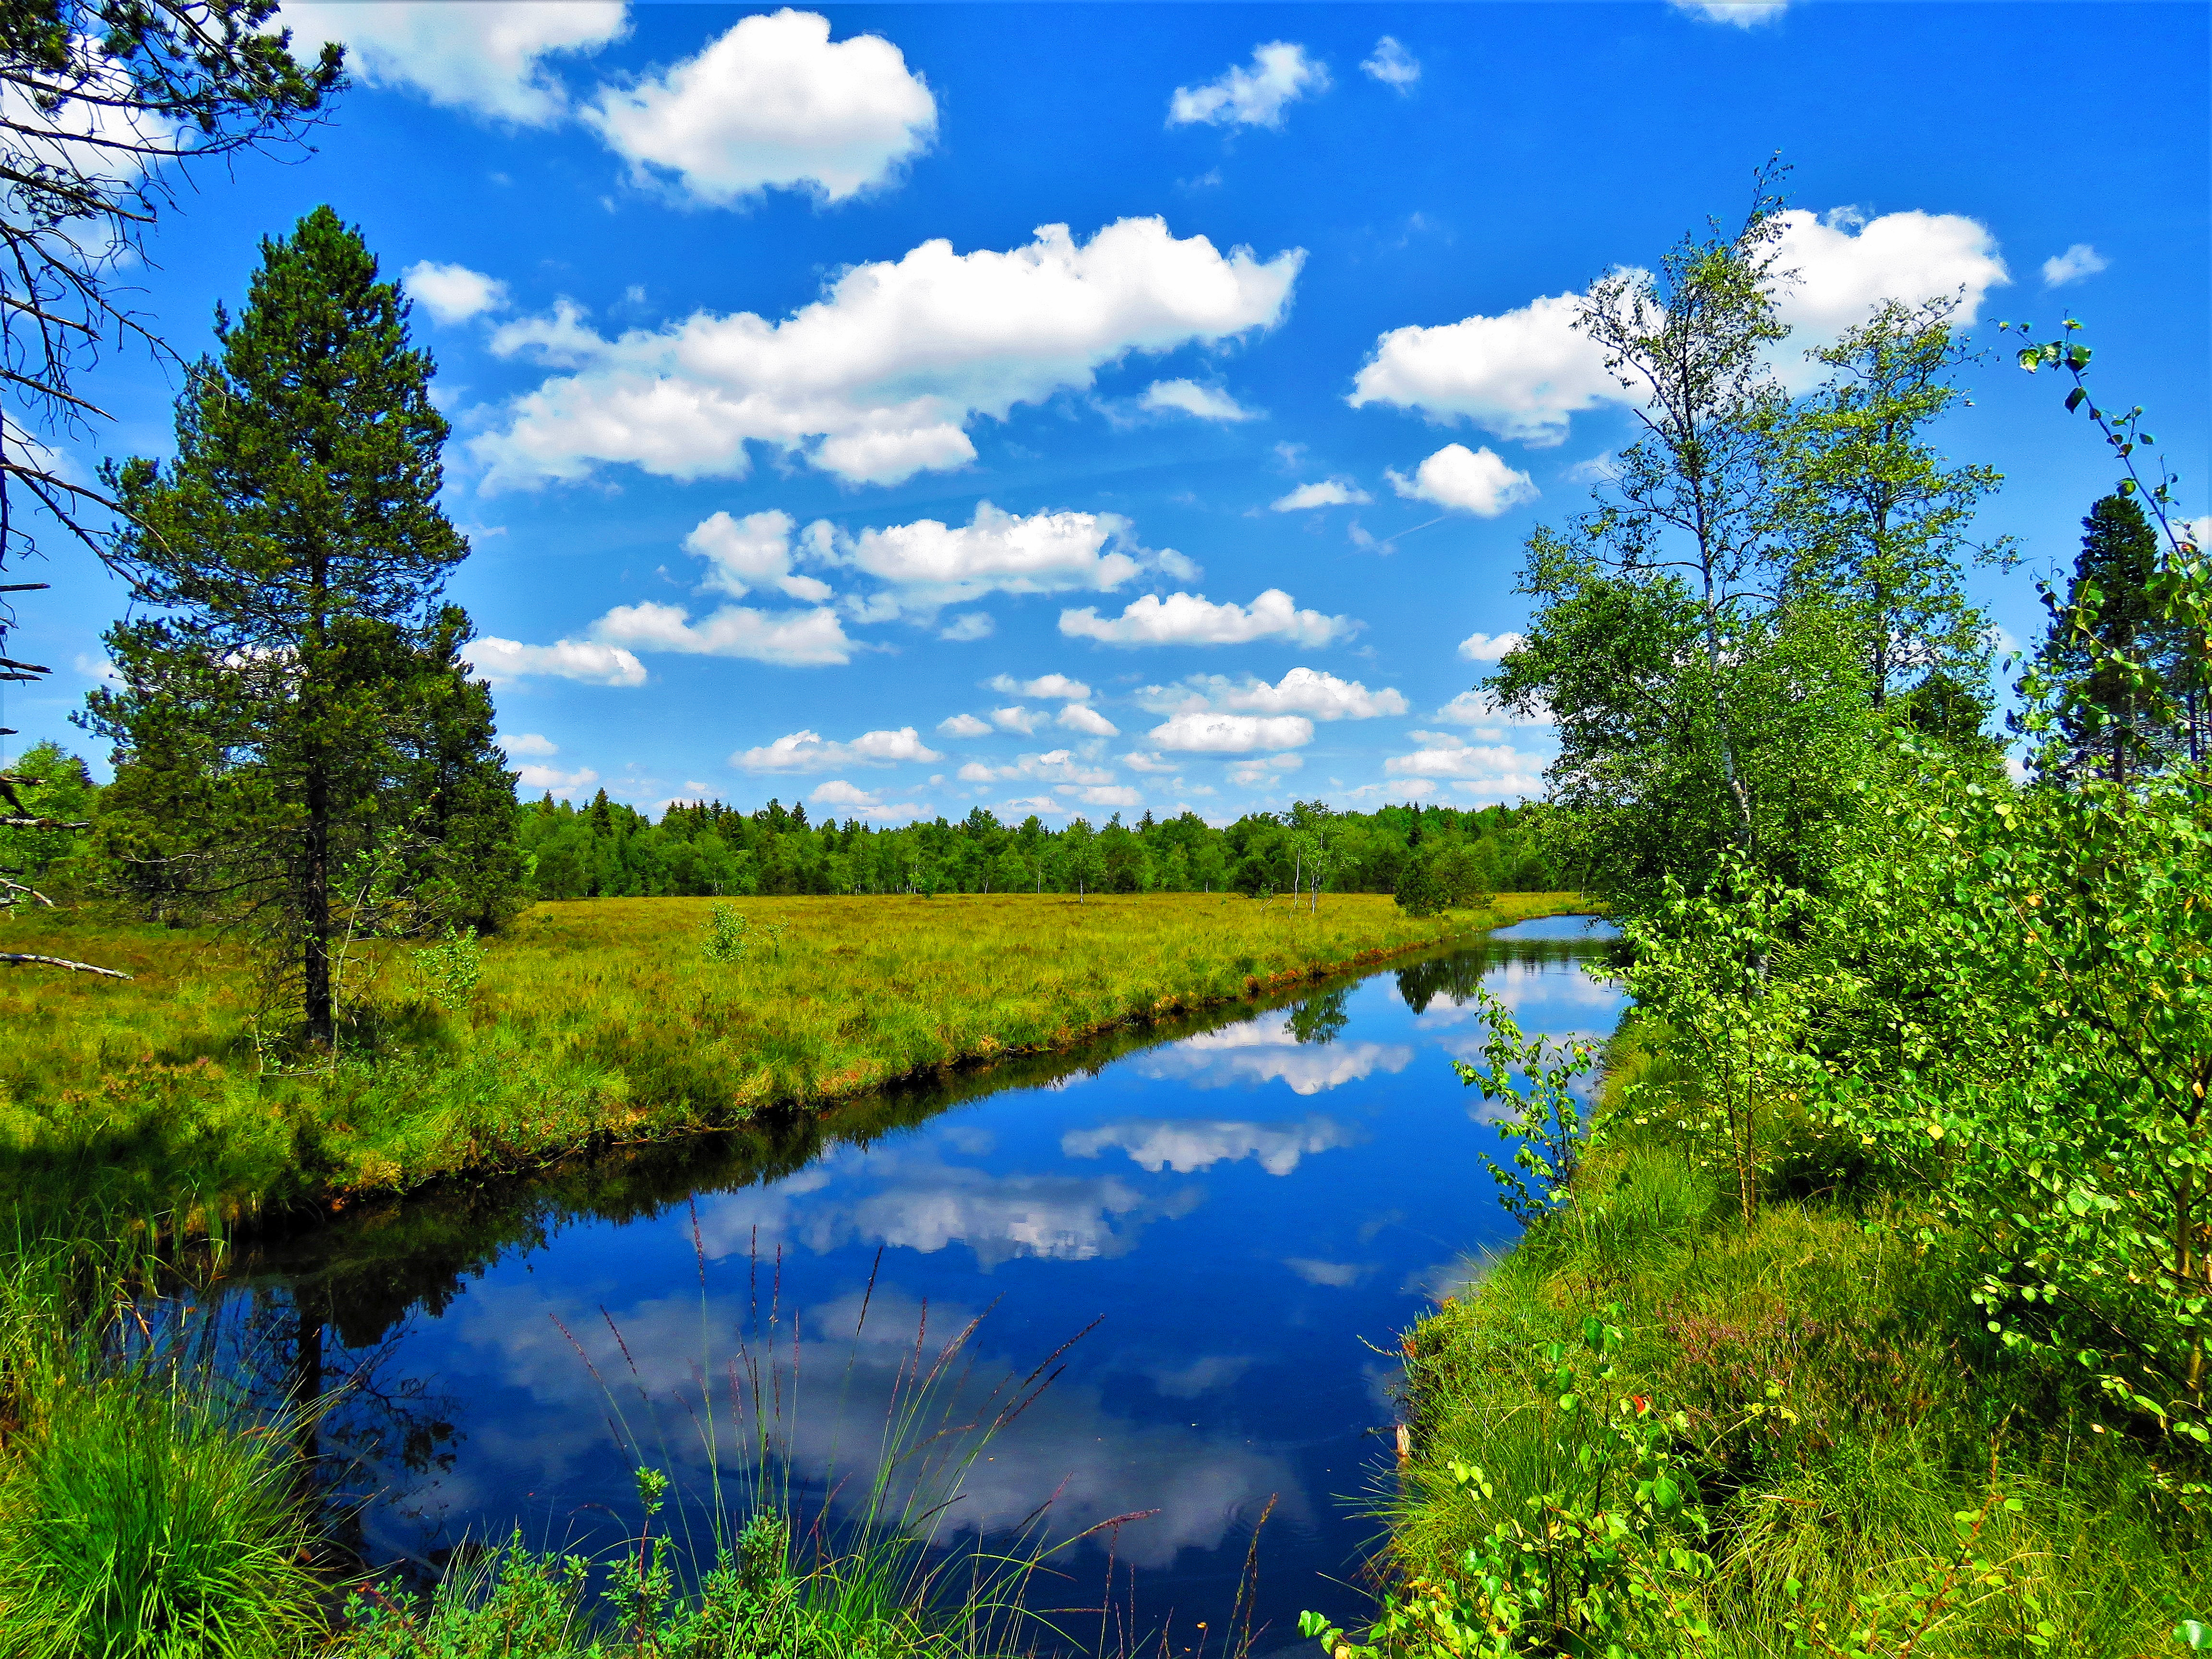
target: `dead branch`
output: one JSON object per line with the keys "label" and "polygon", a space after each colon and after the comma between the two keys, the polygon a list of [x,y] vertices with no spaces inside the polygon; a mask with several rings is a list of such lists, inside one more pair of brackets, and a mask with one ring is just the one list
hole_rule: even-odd
{"label": "dead branch", "polygon": [[37,954],[0,952],[0,965],[44,965],[128,981],[134,976],[116,970],[80,962]]}

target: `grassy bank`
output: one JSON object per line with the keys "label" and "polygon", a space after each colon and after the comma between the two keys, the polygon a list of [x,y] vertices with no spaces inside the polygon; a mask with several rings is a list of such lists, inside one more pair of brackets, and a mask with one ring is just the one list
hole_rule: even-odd
{"label": "grassy bank", "polygon": [[[2198,1495],[2176,1477],[2172,1446],[2130,1436],[2080,1370],[2023,1358],[1996,1343],[1971,1298],[1982,1268],[1970,1240],[1917,1225],[1898,1196],[1863,1188],[1810,1128],[1778,1118],[1763,1207],[1746,1225],[1728,1175],[1699,1167],[1699,1149],[1626,1085],[1666,1080],[1665,1050],[1633,1027],[1616,1041],[1600,1120],[1607,1132],[1562,1210],[1542,1220],[1485,1277],[1407,1335],[1411,1452],[1387,1506],[1392,1535],[1382,1565],[1409,1631],[1389,1652],[1459,1651],[1409,1634],[1445,1608],[1478,1621],[1495,1611],[1480,1583],[1503,1560],[1524,1586],[1548,1576],[1510,1651],[1554,1651],[1540,1635],[1593,1587],[1624,1612],[1625,1651],[1723,1655],[2142,1656],[2185,1651],[2176,1626],[2212,1613],[2212,1571]],[[1609,1556],[1585,1545],[1588,1518],[1604,1512],[1620,1524]]]}
{"label": "grassy bank", "polygon": [[408,1190],[443,1178],[531,1167],[583,1147],[654,1140],[739,1121],[771,1109],[823,1107],[935,1067],[1071,1047],[1109,1028],[1277,989],[1520,919],[1574,908],[1571,894],[1504,894],[1486,911],[1414,919],[1378,895],[1324,896],[1316,915],[1224,896],[777,898],[732,902],[746,925],[738,960],[707,960],[715,901],[649,898],[539,904],[485,949],[474,988],[425,980],[412,949],[372,946],[358,951],[348,984],[346,1033],[334,1057],[304,1054],[275,1039],[283,1019],[263,1016],[251,958],[235,940],[70,915],[10,922],[9,949],[100,962],[135,975],[128,983],[33,968],[0,979],[0,1018],[15,1039],[0,1060],[0,1178],[152,1212],[186,1190],[216,1199],[231,1216]]}

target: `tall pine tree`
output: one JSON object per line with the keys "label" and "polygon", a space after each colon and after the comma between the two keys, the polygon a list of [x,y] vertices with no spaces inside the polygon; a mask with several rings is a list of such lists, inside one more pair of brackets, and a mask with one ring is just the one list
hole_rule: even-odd
{"label": "tall pine tree", "polygon": [[268,238],[242,314],[217,313],[218,352],[193,367],[178,404],[174,461],[131,460],[108,477],[129,517],[117,545],[155,614],[116,625],[105,638],[123,685],[93,696],[88,722],[118,745],[110,842],[132,887],[169,907],[248,926],[267,942],[316,1042],[333,1038],[343,941],[358,933],[466,921],[489,927],[511,912],[520,880],[512,777],[494,740],[489,694],[461,661],[469,622],[442,589],[469,548],[437,505],[447,424],[429,401],[430,357],[409,343],[409,304],[354,230],[325,206],[305,216],[289,238]]}
{"label": "tall pine tree", "polygon": [[[2138,504],[2128,495],[2114,494],[2097,501],[2082,521],[2083,540],[2063,607],[2056,611],[2041,652],[2044,665],[2068,690],[2059,724],[2068,750],[2066,770],[2075,777],[2100,775],[2119,784],[2167,763],[2184,744],[2186,734],[2177,702],[2154,684],[2111,663],[2116,655],[2148,671],[2151,680],[2178,684],[2179,639],[2161,617],[2149,591],[2160,563],[2159,538]],[[2086,636],[2076,617],[2087,619]]]}

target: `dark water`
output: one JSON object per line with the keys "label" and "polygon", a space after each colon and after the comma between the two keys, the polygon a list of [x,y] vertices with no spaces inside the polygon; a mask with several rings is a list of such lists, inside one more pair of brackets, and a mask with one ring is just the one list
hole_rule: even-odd
{"label": "dark water", "polygon": [[1498,1143],[1449,1062],[1475,1053],[1482,1030],[1468,994],[1479,981],[1534,1031],[1602,1036],[1616,1021],[1619,994],[1580,971],[1611,930],[1574,917],[1503,929],[1488,945],[1389,969],[1282,1006],[1114,1040],[1088,1054],[966,1075],[945,1087],[896,1094],[841,1120],[594,1161],[503,1188],[441,1195],[351,1217],[244,1259],[234,1304],[275,1388],[337,1395],[316,1446],[337,1486],[368,1499],[351,1522],[355,1546],[373,1563],[438,1564],[458,1541],[522,1528],[532,1543],[600,1542],[635,1513],[631,1470],[645,1456],[696,1497],[712,1489],[706,1438],[728,1445],[746,1397],[773,1414],[808,1500],[848,1514],[912,1370],[981,1314],[955,1370],[930,1391],[921,1426],[989,1409],[1072,1336],[1054,1379],[977,1455],[938,1533],[997,1534],[1045,1506],[1040,1526],[1058,1538],[1139,1511],[1062,1553],[1070,1605],[1098,1601],[1109,1545],[1133,1577],[1137,1626],[1224,1619],[1271,1499],[1256,1553],[1262,1654],[1291,1643],[1299,1608],[1356,1613],[1352,1577],[1376,1527],[1360,1515],[1388,1477],[1396,1332],[1513,1236],[1480,1155]]}

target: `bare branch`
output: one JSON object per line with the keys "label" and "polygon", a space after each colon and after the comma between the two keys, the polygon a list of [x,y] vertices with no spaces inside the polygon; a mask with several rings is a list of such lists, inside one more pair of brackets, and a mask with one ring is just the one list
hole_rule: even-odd
{"label": "bare branch", "polygon": [[73,960],[34,954],[0,952],[0,965],[44,965],[125,981],[131,980],[134,976],[119,971]]}

